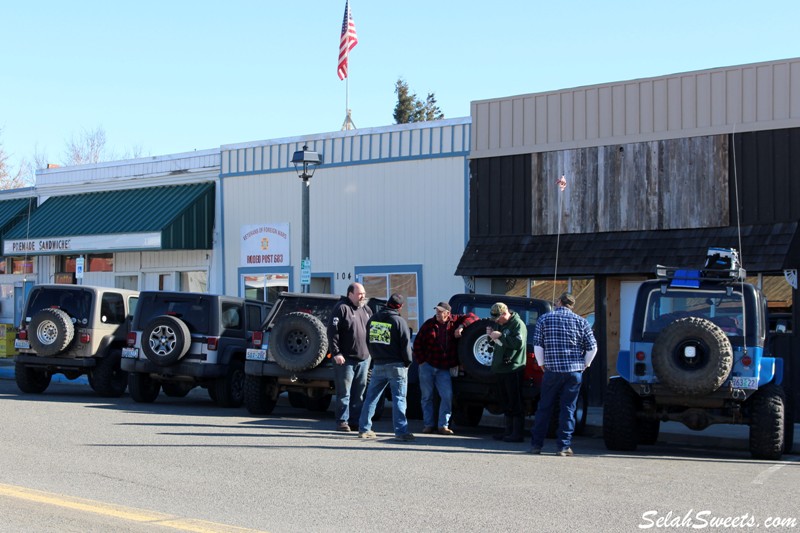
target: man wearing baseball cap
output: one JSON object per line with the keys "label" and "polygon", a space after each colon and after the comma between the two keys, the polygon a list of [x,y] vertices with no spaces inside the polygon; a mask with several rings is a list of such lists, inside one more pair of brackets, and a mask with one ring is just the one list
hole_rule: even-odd
{"label": "man wearing baseball cap", "polygon": [[522,387],[526,362],[527,327],[517,313],[510,311],[507,305],[501,301],[493,305],[490,311],[491,317],[496,323],[496,327],[487,327],[487,334],[494,343],[494,347],[491,371],[497,375],[501,402],[504,408],[505,422],[505,433],[495,435],[494,439],[509,442],[523,442],[524,412],[522,398]]}
{"label": "man wearing baseball cap", "polygon": [[[465,328],[479,319],[472,312],[461,315],[452,314],[450,305],[446,302],[440,302],[434,307],[435,315],[423,323],[414,341],[414,357],[419,366],[419,379],[424,425],[423,433],[437,433],[450,436],[454,433],[450,427],[450,421],[452,413],[452,372],[458,371],[458,343]],[[441,400],[438,416],[434,411],[434,391],[438,391]]]}

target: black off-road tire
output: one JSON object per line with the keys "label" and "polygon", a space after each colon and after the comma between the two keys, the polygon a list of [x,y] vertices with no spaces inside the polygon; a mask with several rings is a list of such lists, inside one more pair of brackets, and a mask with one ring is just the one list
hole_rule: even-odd
{"label": "black off-road tire", "polygon": [[18,387],[23,393],[34,394],[39,394],[44,392],[48,387],[51,381],[51,375],[48,371],[41,369],[27,367],[25,364],[15,363],[15,379]]}
{"label": "black off-road tire", "polygon": [[176,398],[182,398],[187,396],[190,391],[194,388],[194,384],[184,381],[166,381],[161,383],[161,388],[166,396]]}
{"label": "black off-road tire", "polygon": [[272,413],[277,402],[276,390],[277,386],[273,378],[270,378],[261,376],[245,375],[244,382],[244,403],[249,413],[256,415],[268,415]]}
{"label": "black off-road tire", "polygon": [[487,319],[481,319],[469,325],[463,333],[458,348],[459,360],[466,374],[476,379],[489,380],[494,378],[491,369],[494,348],[494,344],[486,334],[487,326],[497,326],[494,322]]}
{"label": "black off-road tire", "polygon": [[603,437],[607,449],[614,451],[634,451],[637,447],[638,442],[637,431],[637,408],[639,400],[636,394],[631,388],[627,382],[619,378],[612,378],[608,383],[605,394],[603,413]]}
{"label": "black off-road tire", "polygon": [[237,360],[233,360],[229,364],[225,375],[215,379],[213,386],[216,388],[216,403],[221,407],[231,408],[240,407],[244,402],[244,379],[245,377],[243,361]]}
{"label": "black off-road tire", "polygon": [[34,314],[28,328],[29,340],[31,346],[39,356],[55,356],[66,350],[74,338],[75,332],[74,325],[69,315],[64,310],[53,308],[44,308]]}
{"label": "black off-road tire", "polygon": [[[720,327],[705,319],[694,317],[687,317],[674,321],[662,330],[653,345],[652,356],[653,369],[658,379],[676,393],[682,395],[700,396],[716,391],[723,384],[730,374],[733,363],[733,351],[730,341]],[[696,349],[696,356],[692,358],[684,357],[684,349],[690,346]]]}
{"label": "black off-road tire", "polygon": [[770,383],[757,390],[749,400],[750,406],[750,415],[749,446],[752,457],[756,459],[779,460],[783,454],[784,446],[784,392],[780,386]]}
{"label": "black off-road tire", "polygon": [[312,412],[325,412],[329,409],[332,399],[332,394],[322,394],[324,395],[310,396],[306,397],[306,401],[307,409]]}
{"label": "black off-road tire", "polygon": [[120,368],[121,356],[121,349],[110,349],[104,357],[97,358],[95,367],[89,371],[89,381],[92,388],[97,394],[103,397],[119,397],[124,394],[128,385],[128,373]]}
{"label": "black off-road tire", "polygon": [[285,315],[276,321],[270,334],[269,350],[276,363],[287,371],[301,371],[316,368],[325,358],[328,351],[327,335],[325,327],[320,320],[312,315],[301,312],[293,312]]}
{"label": "black off-road tire", "polygon": [[[456,426],[465,427],[476,427],[479,425],[483,415],[484,409],[483,405],[479,404],[467,404],[454,407],[452,415],[452,421]],[[438,411],[435,416],[438,420]]]}
{"label": "black off-road tire", "polygon": [[418,420],[423,419],[423,415],[421,403],[421,391],[419,382],[414,383],[409,383],[407,387],[406,406],[406,413],[407,419]]}
{"label": "black off-road tire", "polygon": [[153,379],[146,373],[130,372],[128,386],[130,394],[133,400],[138,403],[153,403],[158,396],[161,388],[160,382]]}
{"label": "black off-road tire", "polygon": [[159,366],[167,366],[175,364],[183,358],[189,350],[191,345],[191,335],[186,323],[175,317],[168,315],[163,315],[155,318],[145,325],[142,331],[141,347],[144,354],[150,361]]}
{"label": "black off-road tire", "polygon": [[646,445],[653,445],[657,442],[660,430],[660,419],[639,419],[637,422],[637,440],[639,444]]}

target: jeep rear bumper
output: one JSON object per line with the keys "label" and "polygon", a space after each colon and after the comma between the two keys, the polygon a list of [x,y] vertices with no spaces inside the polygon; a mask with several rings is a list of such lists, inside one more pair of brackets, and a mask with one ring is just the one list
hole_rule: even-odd
{"label": "jeep rear bumper", "polygon": [[334,370],[331,364],[322,364],[313,369],[296,372],[287,370],[281,367],[277,363],[266,361],[246,361],[245,366],[245,374],[256,376],[264,376],[304,380],[327,381],[333,382],[335,378]]}
{"label": "jeep rear bumper", "polygon": [[719,407],[730,401],[743,402],[753,394],[755,390],[738,389],[724,385],[714,392],[697,396],[679,395],[675,393],[668,387],[662,384],[653,384],[629,383],[632,389],[638,394],[643,397],[654,397],[658,405],[665,405],[687,407],[704,407],[708,408]]}
{"label": "jeep rear bumper", "polygon": [[18,354],[14,358],[15,363],[23,364],[30,367],[46,368],[50,370],[67,369],[88,369],[96,366],[96,359],[91,357],[76,358],[54,357],[42,357],[35,355]]}
{"label": "jeep rear bumper", "polygon": [[195,363],[179,362],[178,364],[166,366],[160,366],[148,360],[138,359],[121,359],[121,370],[129,372],[153,374],[166,378],[179,377],[206,378],[214,378],[223,376],[227,374],[228,365],[203,363]]}

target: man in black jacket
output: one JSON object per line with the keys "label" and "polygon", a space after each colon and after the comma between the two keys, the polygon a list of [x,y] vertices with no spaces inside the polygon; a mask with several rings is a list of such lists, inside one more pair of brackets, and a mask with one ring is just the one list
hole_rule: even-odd
{"label": "man in black jacket", "polygon": [[392,412],[395,438],[402,441],[412,441],[416,437],[409,432],[406,413],[407,375],[412,358],[409,328],[406,321],[399,313],[404,303],[404,296],[395,293],[391,295],[386,308],[370,318],[367,327],[369,351],[374,362],[372,373],[359,423],[359,437],[367,439],[376,438],[376,434],[371,429],[373,416],[379,401],[383,401],[383,394],[387,384],[391,387],[393,407]]}
{"label": "man in black jacket", "polygon": [[337,430],[348,432],[356,428],[361,412],[368,377],[370,358],[366,340],[366,324],[372,313],[367,304],[366,291],[361,283],[353,283],[348,287],[347,296],[341,298],[334,308],[328,328],[329,351],[332,356],[337,400],[336,409]]}

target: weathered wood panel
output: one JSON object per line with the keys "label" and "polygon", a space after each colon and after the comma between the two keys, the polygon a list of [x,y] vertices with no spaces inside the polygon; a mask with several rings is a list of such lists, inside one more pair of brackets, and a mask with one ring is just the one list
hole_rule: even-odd
{"label": "weathered wood panel", "polygon": [[[576,149],[533,154],[531,168],[532,235],[542,235],[559,233],[569,233],[670,229],[729,226],[728,155],[727,136],[720,135]],[[561,192],[555,181],[564,174],[568,184],[565,191]],[[497,183],[498,175],[477,177]],[[508,213],[508,205],[496,205],[499,210]],[[479,212],[485,211],[478,201]]]}

